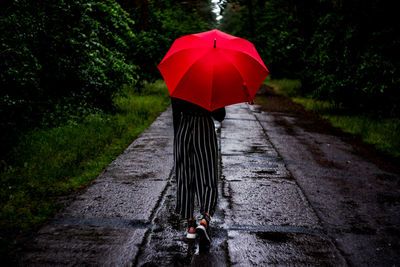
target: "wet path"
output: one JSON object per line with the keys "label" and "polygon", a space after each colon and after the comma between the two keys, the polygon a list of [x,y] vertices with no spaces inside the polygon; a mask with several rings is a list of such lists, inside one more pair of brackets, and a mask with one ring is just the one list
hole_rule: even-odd
{"label": "wet path", "polygon": [[75,197],[68,206],[38,232],[32,241],[28,243],[17,259],[21,266],[128,266],[133,264],[140,248],[142,241],[154,223],[154,216],[160,203],[160,197],[166,189],[169,179],[173,162],[172,148],[173,138],[170,110],[164,113],[143,133],[113,162],[104,171],[81,195]]}
{"label": "wet path", "polygon": [[135,264],[139,266],[232,266],[299,265],[345,265],[345,262],[329,238],[324,233],[316,216],[296,183],[287,170],[282,160],[268,140],[260,123],[247,105],[235,105],[227,109],[227,119],[221,124],[216,124],[219,134],[221,171],[218,208],[212,222],[213,241],[211,251],[201,251],[195,242],[189,242],[184,238],[185,224],[173,214],[174,206],[175,183],[173,176],[155,219],[157,226],[147,235]]}
{"label": "wet path", "polygon": [[232,263],[241,266],[293,265],[331,265],[338,266],[345,265],[345,262],[329,238],[325,235],[320,223],[312,208],[295,181],[286,168],[284,162],[270,142],[254,112],[251,111],[247,105],[236,105],[228,109],[228,118],[224,121],[221,134],[222,176],[224,182],[224,191],[229,200],[229,205],[226,211],[226,224],[228,228],[228,249]]}
{"label": "wet path", "polygon": [[[323,229],[332,239],[350,266],[399,266],[400,260],[400,173],[395,173],[393,169],[388,168],[367,156],[373,152],[356,149],[347,138],[337,134],[337,129],[320,126],[318,121],[313,120],[311,116],[305,116],[299,112],[290,111],[289,107],[286,112],[254,112],[256,117],[263,127],[269,139],[284,160],[285,164],[320,219]],[[272,95],[268,101],[278,102]]]}
{"label": "wet path", "polygon": [[[176,187],[172,170],[173,161],[172,148],[173,139],[171,111],[167,110],[122,154],[79,196],[74,200],[47,225],[43,227],[19,256],[19,262],[23,265],[68,265],[137,266],[259,266],[280,265],[308,266],[313,265],[346,266],[349,260],[346,248],[341,247],[326,217],[328,212],[321,210],[321,204],[311,189],[304,184],[304,175],[300,177],[294,168],[306,171],[307,161],[297,161],[286,154],[283,148],[291,144],[279,139],[280,133],[273,116],[258,111],[244,104],[227,107],[227,119],[221,124],[217,124],[220,147],[220,175],[218,207],[212,221],[212,248],[208,251],[200,251],[196,242],[189,242],[184,238],[185,224],[173,213]],[[316,172],[312,178],[318,175],[318,169],[309,169]],[[301,168],[293,164],[304,164]],[[335,207],[327,206],[334,212]]]}

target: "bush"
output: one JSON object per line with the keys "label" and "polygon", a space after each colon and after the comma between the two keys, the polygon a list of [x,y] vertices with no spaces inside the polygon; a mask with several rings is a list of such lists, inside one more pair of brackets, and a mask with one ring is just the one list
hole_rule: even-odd
{"label": "bush", "polygon": [[12,153],[14,164],[7,166],[4,171],[0,172],[0,222],[0,259],[18,243],[20,238],[25,236],[38,227],[47,219],[52,216],[56,210],[62,206],[61,198],[85,186],[93,179],[117,156],[130,144],[135,137],[148,127],[151,123],[170,103],[168,90],[163,82],[158,82],[154,84],[146,84],[142,94],[137,93],[134,88],[126,88],[113,98],[118,112],[113,115],[102,112],[87,115],[80,121],[70,121],[65,125],[44,129],[35,129],[21,136],[18,144],[13,148]]}
{"label": "bush", "polygon": [[[221,29],[233,35],[247,39],[253,43],[271,74],[271,77],[278,78],[290,77],[293,78],[299,78],[303,66],[302,62],[303,56],[303,39],[299,31],[299,26],[300,21],[294,15],[282,8],[282,1],[270,1],[266,2],[262,1],[258,2],[253,1],[253,14],[255,23],[254,36],[251,35],[249,12],[248,6],[246,5],[247,1],[242,1],[236,8],[226,7],[224,11],[224,17],[221,22]],[[240,1],[230,1],[234,3]]]}
{"label": "bush", "polygon": [[396,52],[400,47],[399,30],[394,21],[394,15],[390,5],[371,0],[365,3],[347,2],[342,5],[331,5],[325,14],[321,14],[317,22],[317,26],[308,44],[305,55],[305,69],[303,76],[304,92],[310,93],[313,97],[341,104],[349,108],[393,116],[400,113],[399,105],[400,93],[395,88],[399,88],[400,82],[399,73],[400,63]]}
{"label": "bush", "polygon": [[86,1],[82,0],[74,1],[61,0],[35,2],[23,0],[10,2],[7,7],[1,10],[0,27],[2,34],[0,38],[2,49],[0,59],[3,63],[0,78],[0,116],[1,144],[13,144],[13,138],[19,131],[38,126],[55,125],[65,119],[54,116],[54,112],[59,116],[66,115],[59,110],[68,110],[67,115],[88,109],[90,113],[93,108],[108,110],[112,109],[112,96],[125,84],[133,86],[138,79],[134,62],[128,53],[133,45],[134,38],[133,27],[134,23],[126,12],[115,2],[111,0]]}
{"label": "bush", "polygon": [[[380,116],[398,116],[400,112],[400,93],[398,89],[400,85],[400,53],[400,29],[394,4],[378,0],[356,1],[332,1],[328,0],[292,1],[285,0],[259,1],[229,0],[221,26],[235,35],[248,38],[253,41],[263,60],[270,71],[272,77],[301,79],[303,95],[327,101],[363,112],[376,113]],[[251,36],[249,29],[251,13],[255,24],[255,35]],[[251,2],[253,9],[253,13],[248,9]]]}
{"label": "bush", "polygon": [[174,1],[159,1],[149,2],[147,7],[141,6],[128,9],[133,19],[142,23],[135,24],[135,32],[137,32],[134,39],[134,44],[131,51],[131,54],[135,61],[140,67],[139,72],[141,79],[141,84],[145,81],[153,81],[161,78],[157,66],[170,48],[175,39],[185,35],[210,30],[215,19],[210,18],[211,10],[209,1],[202,0],[199,4],[201,8],[198,10],[189,8],[193,3],[186,2],[182,3]]}

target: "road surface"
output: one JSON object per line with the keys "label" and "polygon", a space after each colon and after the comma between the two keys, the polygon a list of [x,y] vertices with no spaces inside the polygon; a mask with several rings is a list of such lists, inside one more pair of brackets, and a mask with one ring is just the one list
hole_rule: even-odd
{"label": "road surface", "polygon": [[77,196],[47,224],[42,227],[17,255],[17,263],[24,266],[70,266],[74,265],[105,266],[308,266],[398,266],[400,261],[400,175],[382,169],[354,151],[351,146],[334,135],[302,127],[295,115],[282,112],[263,112],[261,107],[239,104],[227,107],[227,118],[220,124],[216,122],[220,151],[219,201],[216,213],[212,220],[212,246],[208,252],[200,250],[197,243],[184,240],[185,223],[173,213],[176,187],[173,169],[173,132],[171,108],[167,110],[114,161],[102,173],[84,192]]}

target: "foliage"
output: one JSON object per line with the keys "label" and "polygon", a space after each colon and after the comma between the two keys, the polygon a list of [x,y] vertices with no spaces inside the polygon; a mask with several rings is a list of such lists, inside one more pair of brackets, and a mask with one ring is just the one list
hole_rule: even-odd
{"label": "foliage", "polygon": [[371,115],[351,113],[331,103],[325,101],[309,99],[307,98],[297,97],[292,100],[302,105],[307,109],[315,112],[323,118],[327,120],[334,126],[340,128],[345,132],[361,136],[364,142],[374,145],[378,149],[396,157],[400,157],[400,138],[398,134],[400,130],[400,119],[396,118],[389,118],[381,119]]}
{"label": "foliage", "polygon": [[258,22],[255,29],[256,33],[260,32],[264,32],[267,34],[257,34],[254,38],[254,42],[257,47],[260,47],[260,52],[274,77],[279,78],[288,77],[299,78],[300,70],[302,66],[302,54],[303,40],[299,33],[298,25],[299,21],[292,15],[283,14],[283,11],[275,7],[276,3],[272,2],[267,2],[265,6],[265,12],[261,12],[262,9],[258,10],[255,15]]}
{"label": "foliage", "polygon": [[272,77],[278,78],[289,77],[294,78],[299,77],[299,70],[302,64],[302,53],[303,39],[299,34],[298,19],[284,10],[280,8],[280,1],[262,1],[254,2],[254,9],[253,13],[255,23],[254,30],[250,29],[248,1],[231,1],[233,3],[237,2],[235,7],[225,8],[224,12],[224,16],[220,26],[222,30],[249,40],[253,42],[261,57],[271,73]]}
{"label": "foliage", "polygon": [[[49,127],[61,125],[66,121],[101,111],[112,111],[112,97],[125,85],[141,90],[145,81],[153,81],[162,77],[156,67],[175,39],[183,35],[208,30],[215,21],[215,16],[211,11],[211,4],[208,0],[180,2],[170,0],[166,1],[138,1],[124,10],[118,3],[112,0],[49,0],[34,2],[25,0],[13,1],[5,1],[0,12],[0,29],[3,33],[0,37],[1,50],[0,95],[0,147],[2,151],[8,151],[18,139],[19,133],[37,127]],[[1,159],[10,161],[9,156],[3,152]]]}
{"label": "foliage", "polygon": [[[395,51],[399,48],[400,40],[391,11],[379,1],[368,1],[365,6],[354,3],[347,3],[339,7],[331,7],[331,11],[319,18],[318,26],[313,35],[306,53],[306,66],[304,74],[304,81],[307,86],[305,91],[309,91],[315,97],[343,104],[348,107],[365,110],[370,109],[392,115],[399,113],[399,105],[400,95],[396,89],[400,84],[399,71],[400,61],[394,57]],[[388,16],[387,20],[382,16]]]}
{"label": "foliage", "polygon": [[[279,78],[283,77],[301,79],[302,83],[301,93],[306,96],[324,100],[358,110],[366,112],[378,113],[383,116],[398,116],[400,112],[400,93],[398,89],[400,85],[400,57],[398,52],[400,48],[400,25],[396,20],[396,9],[394,4],[380,0],[352,1],[315,0],[305,1],[273,0],[269,1],[251,0],[227,0],[224,5],[224,17],[221,23],[220,27],[235,35],[248,38],[253,42],[270,71],[272,77]],[[249,28],[253,19],[254,29]]]}
{"label": "foliage", "polygon": [[42,1],[6,0],[0,10],[0,59],[2,63],[0,75],[0,147],[3,152],[0,161],[0,241],[2,253],[14,247],[19,237],[24,237],[51,216],[60,205],[60,198],[86,185],[142,131],[169,103],[168,91],[163,82],[147,83],[161,77],[156,67],[175,39],[183,35],[208,30],[215,24],[215,16],[211,11],[211,3],[207,0],[175,1],[171,0],[159,1],[144,0],[134,1],[122,1],[104,0],[46,0]]}
{"label": "foliage", "polygon": [[199,6],[197,11],[195,1],[180,2],[179,1],[150,1],[145,8],[142,4],[136,7],[126,8],[130,13],[134,21],[141,21],[135,27],[136,34],[132,54],[135,61],[140,67],[139,72],[142,81],[152,81],[161,77],[159,72],[156,66],[160,63],[162,59],[172,44],[174,40],[184,35],[210,30],[215,21],[215,16],[211,11],[210,2],[207,0],[199,1]]}
{"label": "foliage", "polygon": [[125,84],[134,85],[138,78],[135,72],[136,67],[128,53],[132,45],[134,34],[132,30],[134,23],[123,9],[112,0],[80,1],[59,0],[55,1],[21,1],[11,1],[1,12],[0,27],[2,34],[0,38],[1,47],[0,60],[3,64],[0,76],[0,115],[2,119],[0,124],[2,145],[10,142],[9,136],[14,136],[19,131],[43,125],[57,125],[66,111],[77,116],[82,112],[90,113],[94,109],[110,110],[112,106],[112,96]]}
{"label": "foliage", "polygon": [[292,97],[300,95],[299,94],[299,89],[300,91],[302,85],[300,80],[286,79],[271,79],[270,77],[266,77],[268,78],[262,83],[266,84],[274,89],[277,93],[282,94],[288,97]]}
{"label": "foliage", "polygon": [[360,136],[365,142],[373,145],[378,149],[396,157],[400,157],[400,135],[398,134],[400,130],[400,118],[389,118],[381,119],[369,114],[364,114],[350,110],[343,105],[338,105],[327,101],[317,100],[299,96],[299,89],[301,88],[301,84],[299,80],[281,79],[283,80],[267,79],[264,83],[274,88],[275,92],[289,97],[295,102],[302,105],[306,109],[312,111],[328,121],[334,126],[339,128],[346,132]]}
{"label": "foliage", "polygon": [[45,129],[39,129],[33,130],[21,136],[19,143],[13,149],[13,155],[16,159],[15,164],[7,166],[6,170],[0,173],[0,181],[2,185],[0,189],[0,245],[2,254],[13,247],[16,239],[30,232],[54,214],[55,210],[61,206],[60,198],[86,185],[94,178],[118,155],[126,148],[138,134],[148,127],[153,120],[169,105],[169,95],[164,82],[158,82],[151,84],[146,84],[142,93],[138,93],[132,88],[126,88],[113,99],[118,111],[114,116],[101,112],[85,116],[83,120],[77,121],[70,121],[66,125]]}

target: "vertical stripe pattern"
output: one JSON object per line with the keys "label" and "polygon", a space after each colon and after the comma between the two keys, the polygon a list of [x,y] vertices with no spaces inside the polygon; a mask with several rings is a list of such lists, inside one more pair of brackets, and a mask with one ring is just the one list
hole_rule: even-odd
{"label": "vertical stripe pattern", "polygon": [[200,211],[202,214],[206,212],[213,216],[217,200],[218,190],[217,184],[218,168],[218,149],[214,123],[211,116],[193,115],[187,115],[183,114],[181,120],[178,130],[175,137],[174,150],[177,187],[176,212],[185,218],[193,218],[194,206],[194,195],[196,194],[200,207]]}

